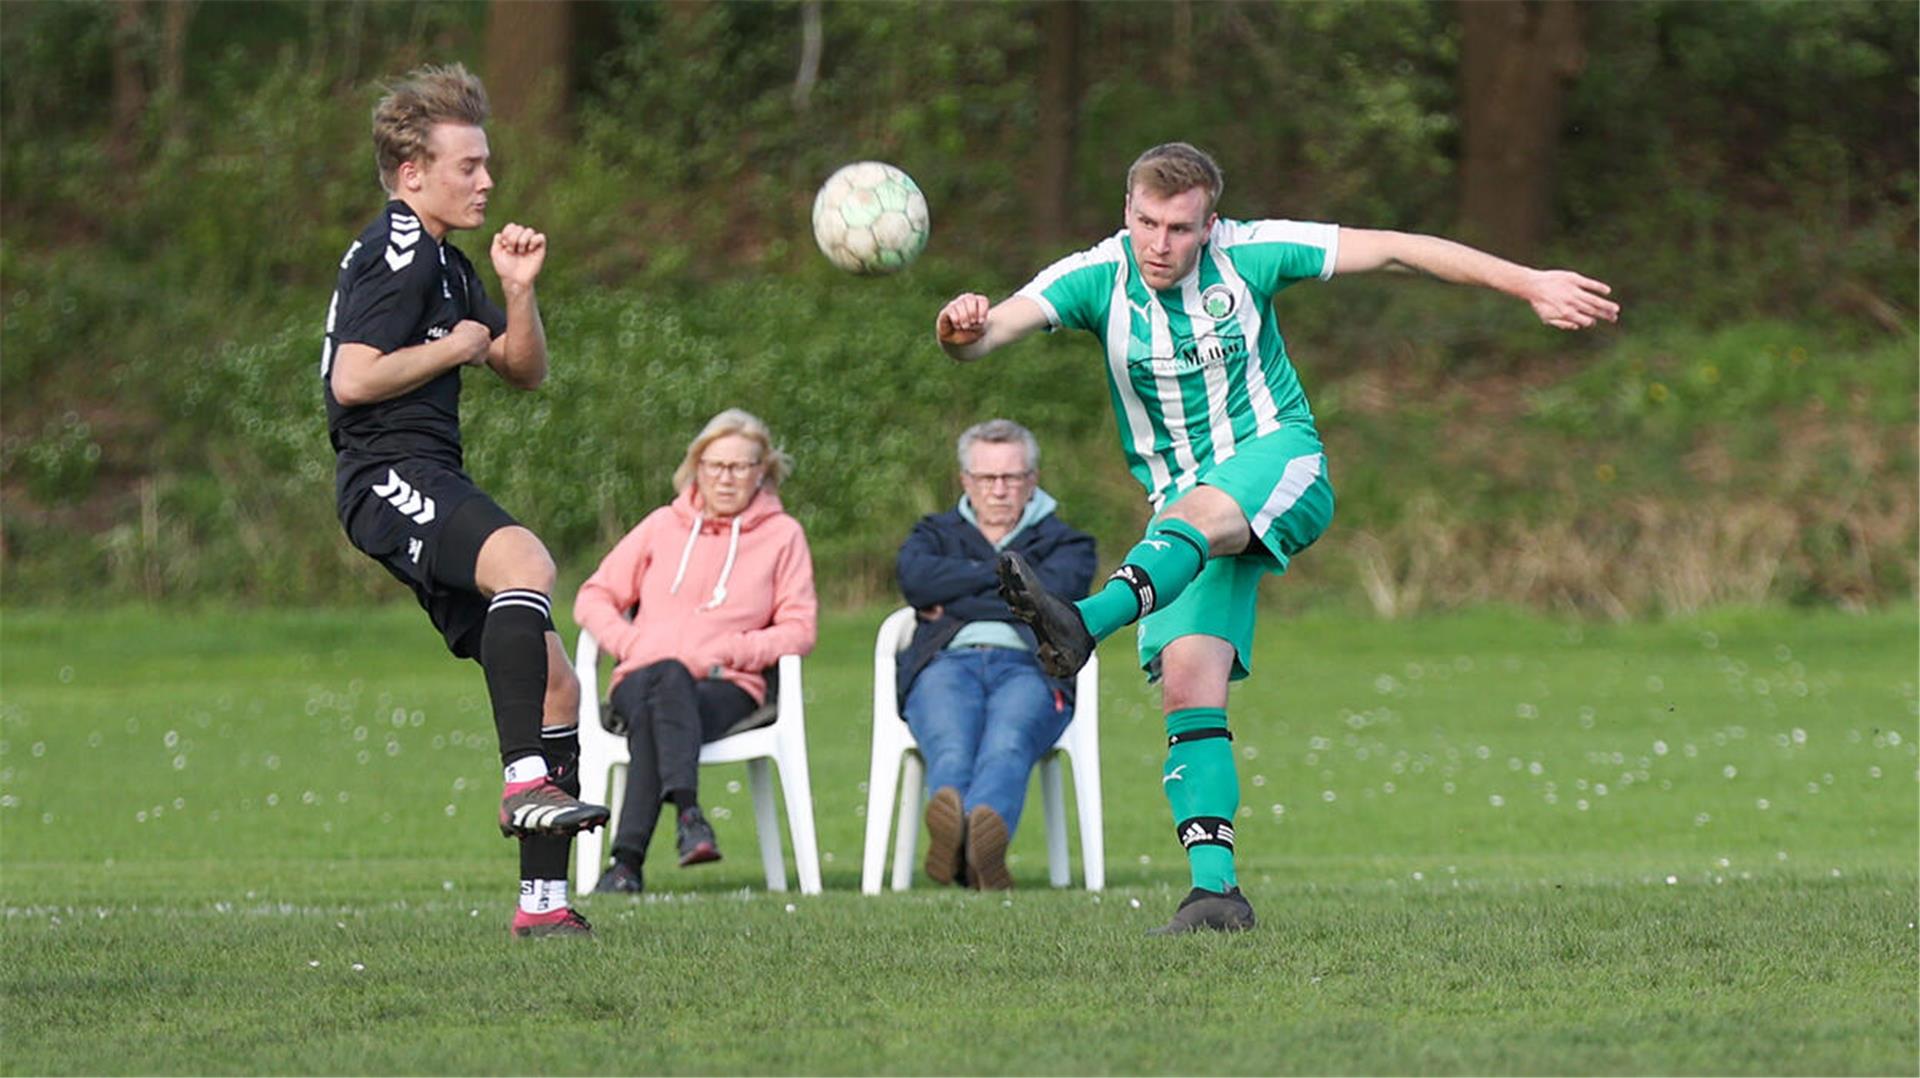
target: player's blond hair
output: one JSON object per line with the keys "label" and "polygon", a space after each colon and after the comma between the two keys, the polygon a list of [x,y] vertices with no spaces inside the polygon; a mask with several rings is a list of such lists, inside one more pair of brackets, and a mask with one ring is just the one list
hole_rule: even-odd
{"label": "player's blond hair", "polygon": [[674,472],[673,481],[676,490],[683,490],[694,481],[700,458],[711,443],[726,436],[741,436],[759,444],[759,459],[765,466],[759,486],[775,490],[792,472],[793,462],[790,456],[775,445],[768,426],[755,415],[738,408],[729,408],[712,417],[689,445],[683,460]]}
{"label": "player's blond hair", "polygon": [[410,72],[403,81],[389,86],[372,112],[372,131],[376,163],[382,185],[390,193],[394,192],[398,168],[406,162],[430,162],[429,138],[434,127],[442,122],[482,127],[489,116],[488,96],[480,80],[458,63],[443,66],[426,65]]}
{"label": "player's blond hair", "polygon": [[1151,193],[1160,197],[1170,197],[1197,188],[1205,188],[1209,195],[1207,211],[1212,212],[1224,189],[1224,176],[1218,165],[1207,153],[1185,142],[1174,142],[1153,147],[1140,155],[1129,169],[1127,176],[1127,194],[1131,194],[1136,187],[1144,187]]}

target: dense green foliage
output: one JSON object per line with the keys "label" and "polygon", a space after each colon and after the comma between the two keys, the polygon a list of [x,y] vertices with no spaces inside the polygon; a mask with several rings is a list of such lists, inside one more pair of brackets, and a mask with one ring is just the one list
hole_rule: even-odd
{"label": "dense green foliage", "polygon": [[1263,923],[1240,938],[1144,939],[1185,891],[1186,873],[1160,797],[1161,717],[1117,640],[1103,662],[1102,777],[1110,890],[1048,890],[1037,790],[1013,845],[1014,892],[984,896],[928,887],[868,899],[858,894],[875,611],[831,616],[805,669],[811,771],[826,893],[814,898],[763,891],[742,765],[703,769],[702,789],[727,859],[680,871],[662,835],[642,898],[587,898],[599,945],[512,945],[513,856],[490,822],[499,775],[478,671],[450,661],[412,610],[281,613],[13,612],[0,625],[6,695],[0,699],[0,1069],[8,1073],[1389,1073],[1882,1074],[1912,1070],[1917,995],[1914,624],[1906,615],[1723,611],[1664,624],[1590,625],[1488,612],[1391,624],[1321,614],[1263,624],[1256,668],[1232,705],[1244,803],[1237,844],[1241,879]]}
{"label": "dense green foliage", "polygon": [[[466,414],[472,471],[546,538],[575,579],[625,526],[666,496],[666,471],[702,418],[734,403],[764,414],[800,459],[788,500],[811,531],[828,593],[855,600],[886,591],[892,550],[913,516],[953,498],[949,442],[962,424],[1000,411],[1034,426],[1048,454],[1047,484],[1112,553],[1129,539],[1144,509],[1118,461],[1095,351],[1085,339],[1029,345],[977,368],[953,368],[930,344],[932,312],[962,287],[1004,295],[1044,261],[1115,226],[1118,175],[1142,145],[1181,136],[1215,149],[1229,173],[1225,211],[1445,232],[1456,224],[1459,30],[1439,2],[1088,5],[1070,220],[1043,237],[1028,222],[1043,49],[1031,4],[825,4],[821,74],[804,109],[793,101],[799,3],[581,6],[570,131],[496,131],[501,180],[492,221],[531,220],[554,237],[541,297],[555,348],[555,378],[533,398],[470,377]],[[1286,589],[1292,603],[1332,596],[1389,613],[1490,598],[1622,615],[1740,599],[1871,605],[1914,590],[1915,8],[1903,3],[1593,4],[1582,71],[1569,85],[1548,257],[1611,281],[1628,312],[1618,330],[1564,338],[1508,300],[1371,279],[1289,291],[1280,312],[1333,452],[1340,520]],[[378,201],[364,130],[379,78],[428,59],[463,58],[481,69],[486,4],[273,3],[199,10],[176,86],[160,82],[127,132],[110,129],[116,5],[11,3],[0,14],[0,226],[0,490],[6,498],[0,568],[11,598],[71,602],[76,578],[120,596],[220,595],[258,600],[395,594],[383,574],[347,551],[331,521],[330,460],[313,372],[332,266]],[[804,223],[814,185],[839,162],[886,158],[913,172],[934,205],[933,249],[906,275],[878,282],[837,276],[815,254]],[[126,48],[149,72],[164,66],[152,17]],[[1696,580],[1660,566],[1725,568]]]}

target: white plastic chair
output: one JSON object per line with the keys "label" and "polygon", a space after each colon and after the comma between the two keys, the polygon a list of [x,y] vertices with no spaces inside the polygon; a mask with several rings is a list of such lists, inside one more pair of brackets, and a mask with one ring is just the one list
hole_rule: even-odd
{"label": "white plastic chair", "polygon": [[[893,842],[892,890],[907,891],[914,871],[923,805],[924,762],[910,728],[898,712],[895,655],[909,645],[917,621],[913,608],[899,608],[884,621],[876,637],[874,664],[873,729],[861,891],[868,895],[879,894],[887,855],[889,823],[894,818],[897,795],[897,833]],[[1071,883],[1061,755],[1071,762],[1078,811],[1085,884],[1089,891],[1104,890],[1104,848],[1098,738],[1098,661],[1092,656],[1076,678],[1076,705],[1073,719],[1039,764],[1051,883],[1062,888]]]}
{"label": "white plastic chair", "polygon": [[[701,766],[746,761],[763,864],[769,891],[787,891],[787,880],[769,760],[778,767],[802,894],[819,894],[821,882],[806,745],[800,656],[783,655],[778,662],[777,716],[773,724],[739,733],[703,745],[698,759]],[[630,756],[626,739],[602,728],[598,643],[589,631],[580,630],[574,666],[580,683],[581,800],[609,806],[618,821]],[[602,832],[581,832],[576,839],[575,885],[581,894],[592,890],[600,878],[610,824]]]}

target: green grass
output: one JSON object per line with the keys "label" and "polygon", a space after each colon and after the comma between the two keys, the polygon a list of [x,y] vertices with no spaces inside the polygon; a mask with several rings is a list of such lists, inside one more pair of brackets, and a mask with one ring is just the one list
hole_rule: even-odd
{"label": "green grass", "polygon": [[762,891],[741,766],[703,773],[727,861],[682,872],[657,855],[647,897],[586,900],[598,943],[512,944],[503,931],[513,895],[511,846],[492,833],[498,769],[478,670],[448,660],[413,609],[358,613],[6,613],[0,623],[0,1069],[7,1073],[488,1072],[1914,1073],[1919,1068],[1915,625],[1912,610],[1866,616],[1730,610],[1682,623],[1584,626],[1494,611],[1394,624],[1328,616],[1264,624],[1256,676],[1231,705],[1243,780],[1240,874],[1263,923],[1234,938],[1144,939],[1187,886],[1159,789],[1159,715],[1118,640],[1107,649],[1103,742],[1109,891],[1048,890],[1036,797],[1013,848],[1018,891],[991,897],[919,887],[907,897],[858,895],[871,637],[879,613],[832,617],[806,670],[813,777],[827,893],[815,899]]}

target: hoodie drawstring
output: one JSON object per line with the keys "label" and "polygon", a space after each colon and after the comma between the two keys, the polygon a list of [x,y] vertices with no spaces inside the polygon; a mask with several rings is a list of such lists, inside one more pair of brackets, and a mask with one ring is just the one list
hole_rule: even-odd
{"label": "hoodie drawstring", "polygon": [[[713,609],[722,604],[727,596],[726,585],[737,556],[741,526],[740,516],[732,517],[730,532],[729,548],[714,589],[710,598],[700,609]],[[696,511],[669,594],[677,594],[687,569],[694,546],[704,521],[704,515]]]}
{"label": "hoodie drawstring", "polygon": [[696,510],[693,520],[674,579],[670,588],[670,594],[677,594],[687,568],[694,545],[703,522],[703,514]]}
{"label": "hoodie drawstring", "polygon": [[724,602],[727,595],[726,585],[737,555],[741,526],[740,516],[736,515],[732,520],[728,551],[710,600],[702,609],[714,609]]}

